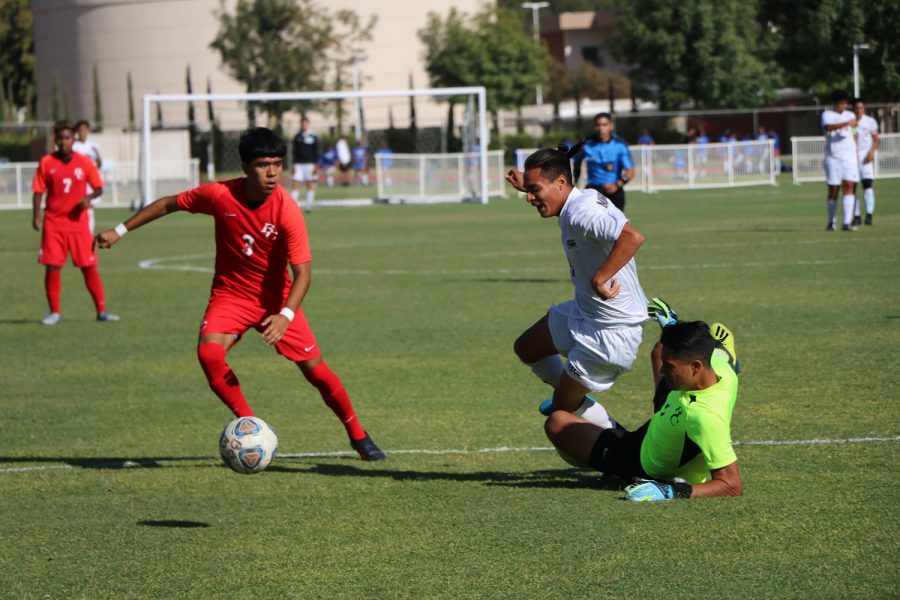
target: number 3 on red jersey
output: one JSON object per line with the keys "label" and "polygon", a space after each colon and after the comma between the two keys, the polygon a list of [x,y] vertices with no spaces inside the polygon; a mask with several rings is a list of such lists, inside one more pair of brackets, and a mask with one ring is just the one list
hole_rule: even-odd
{"label": "number 3 on red jersey", "polygon": [[245,234],[241,236],[245,243],[244,247],[241,249],[242,253],[249,257],[253,254],[253,249],[254,239],[250,234]]}

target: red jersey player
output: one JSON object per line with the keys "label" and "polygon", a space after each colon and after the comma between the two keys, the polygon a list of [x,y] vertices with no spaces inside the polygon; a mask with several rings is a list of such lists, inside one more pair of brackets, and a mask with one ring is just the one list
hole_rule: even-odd
{"label": "red jersey player", "polygon": [[[57,151],[42,158],[33,178],[33,228],[39,232],[43,227],[39,263],[45,265],[45,289],[50,312],[41,322],[45,325],[57,325],[61,320],[60,304],[61,270],[71,252],[73,264],[82,270],[85,283],[95,303],[98,321],[118,321],[119,317],[106,311],[104,289],[97,267],[97,258],[92,246],[93,239],[88,220],[88,210],[92,199],[101,195],[103,183],[92,159],[73,151],[74,129],[70,123],[58,122],[53,126]],[[40,217],[42,197],[47,194],[43,222]],[[93,191],[86,195],[87,183]]]}
{"label": "red jersey player", "polygon": [[209,303],[201,325],[197,349],[198,357],[211,389],[237,416],[253,416],[235,375],[226,361],[226,353],[250,327],[260,332],[266,345],[274,345],[279,354],[296,363],[309,383],[316,387],[327,405],[344,424],[352,446],[364,460],[383,460],[385,455],[360,425],[343,384],[322,359],[319,348],[300,306],[310,284],[310,253],[305,223],[300,210],[287,191],[278,184],[287,148],[282,139],[269,129],[255,128],[243,133],[239,143],[239,152],[246,177],[221,182],[209,183],[177,195],[160,198],[111,230],[101,232],[95,239],[100,248],[109,248],[128,232],[167,214],[180,210],[211,215],[215,221],[216,253],[215,270]]}

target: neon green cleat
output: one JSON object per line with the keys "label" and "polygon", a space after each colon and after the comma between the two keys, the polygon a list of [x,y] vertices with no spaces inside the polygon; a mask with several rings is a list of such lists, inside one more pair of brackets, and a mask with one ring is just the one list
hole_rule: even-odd
{"label": "neon green cleat", "polygon": [[735,342],[734,336],[728,327],[721,323],[713,323],[710,327],[710,334],[728,354],[730,359],[729,361],[734,369],[736,373],[740,373],[740,367],[738,359],[736,355]]}

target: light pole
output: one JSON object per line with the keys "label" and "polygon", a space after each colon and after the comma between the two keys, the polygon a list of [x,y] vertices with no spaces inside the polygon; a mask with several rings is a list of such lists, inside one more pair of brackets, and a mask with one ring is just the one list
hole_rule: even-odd
{"label": "light pole", "polygon": [[854,90],[854,98],[860,97],[859,78],[859,63],[858,56],[859,50],[867,50],[871,47],[867,44],[853,44],[853,68]]}
{"label": "light pole", "polygon": [[[362,126],[361,103],[359,96],[354,98],[354,134],[357,141],[360,139]],[[351,59],[353,92],[359,92],[359,77],[357,65],[358,61],[365,61],[368,57],[364,54],[354,54]]]}
{"label": "light pole", "polygon": [[[523,8],[532,10],[533,22],[533,34],[535,46],[539,46],[539,10],[550,6],[550,2],[525,2],[520,5]],[[539,82],[536,86],[536,104],[542,107],[543,103],[542,86]]]}

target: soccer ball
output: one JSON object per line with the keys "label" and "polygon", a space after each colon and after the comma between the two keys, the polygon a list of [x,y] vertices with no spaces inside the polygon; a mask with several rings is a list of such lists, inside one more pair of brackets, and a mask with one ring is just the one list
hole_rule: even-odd
{"label": "soccer ball", "polygon": [[256,417],[242,417],[229,422],[220,436],[219,444],[220,454],[226,465],[238,473],[247,474],[254,474],[265,470],[274,458],[277,452],[278,442],[275,432],[266,422]]}

